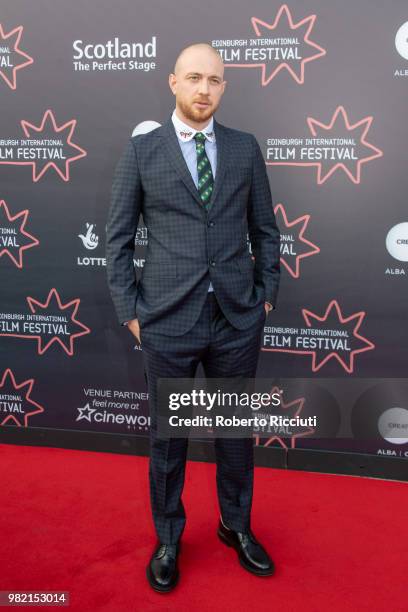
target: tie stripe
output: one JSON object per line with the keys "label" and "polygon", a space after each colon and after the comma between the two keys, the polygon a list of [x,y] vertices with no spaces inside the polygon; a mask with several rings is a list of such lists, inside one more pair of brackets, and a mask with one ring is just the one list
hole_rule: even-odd
{"label": "tie stripe", "polygon": [[210,205],[210,200],[213,188],[214,181],[211,166],[205,150],[205,135],[201,132],[197,132],[194,137],[196,144],[197,160],[198,182],[198,191],[205,208],[208,212]]}

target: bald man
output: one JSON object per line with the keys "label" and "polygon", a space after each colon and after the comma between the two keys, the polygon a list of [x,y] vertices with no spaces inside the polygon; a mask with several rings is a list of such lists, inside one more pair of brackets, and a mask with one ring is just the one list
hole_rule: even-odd
{"label": "bald man", "polygon": [[[146,570],[150,586],[161,594],[172,590],[179,580],[178,558],[186,517],[182,499],[188,443],[188,438],[162,436],[158,431],[159,404],[157,382],[159,378],[194,378],[198,365],[202,364],[207,379],[232,378],[241,380],[255,378],[265,317],[276,305],[280,276],[279,257],[280,235],[275,220],[270,188],[263,156],[254,135],[221,125],[214,117],[225,89],[224,68],[220,54],[208,43],[199,43],[183,48],[169,77],[169,86],[175,97],[175,108],[165,124],[149,133],[130,138],[115,171],[107,229],[107,269],[109,286],[119,321],[126,326],[141,344],[148,390],[151,423],[149,477],[152,514],[158,540]],[[214,437],[214,446],[217,468],[216,478],[220,515],[217,533],[221,542],[235,549],[242,568],[258,576],[271,576],[274,570],[273,560],[255,537],[250,524],[254,473],[253,438],[249,435],[241,438]],[[148,232],[148,244],[141,279],[137,282],[133,265],[134,241],[141,213]],[[255,262],[246,244],[248,234]]]}

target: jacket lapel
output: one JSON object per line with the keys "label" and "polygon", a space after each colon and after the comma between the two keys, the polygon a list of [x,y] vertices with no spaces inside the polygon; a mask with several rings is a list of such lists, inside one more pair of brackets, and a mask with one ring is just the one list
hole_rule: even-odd
{"label": "jacket lapel", "polygon": [[167,157],[174,168],[201,208],[202,206],[202,202],[184,158],[171,117],[168,120],[162,127],[162,136],[167,152]]}
{"label": "jacket lapel", "polygon": [[229,155],[228,143],[225,132],[224,127],[216,121],[214,116],[213,124],[215,133],[217,154],[216,172],[214,181],[213,190],[210,200],[210,208],[212,209],[216,198],[219,192],[220,186],[222,183],[226,168]]}
{"label": "jacket lapel", "polygon": [[[202,210],[205,211],[203,204],[183,155],[171,117],[163,124],[161,134],[165,146],[167,150],[167,155],[170,162]],[[228,144],[223,126],[214,119],[213,123],[215,132],[217,155],[216,172],[214,182],[213,190],[210,201],[210,210],[213,206],[221,185],[227,164],[228,150]]]}

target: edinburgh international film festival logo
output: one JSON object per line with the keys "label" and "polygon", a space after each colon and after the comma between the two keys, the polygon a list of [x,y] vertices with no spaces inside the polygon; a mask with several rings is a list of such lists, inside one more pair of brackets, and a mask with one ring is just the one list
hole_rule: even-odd
{"label": "edinburgh international film festival logo", "polygon": [[18,381],[16,376],[11,369],[7,368],[0,377],[0,426],[9,426],[26,427],[30,425],[29,420],[32,416],[44,413],[44,408],[40,404],[33,400],[31,396],[35,380],[31,379],[22,381]]}
{"label": "edinburgh international film festival logo", "polygon": [[316,174],[317,184],[322,185],[337,172],[342,174],[355,184],[360,184],[363,165],[383,156],[383,152],[369,141],[369,133],[373,120],[373,116],[367,116],[361,119],[351,120],[349,114],[343,106],[338,106],[332,115],[328,120],[322,120],[307,116],[307,124],[310,134],[286,135],[266,138],[266,164],[272,166],[293,166],[301,168],[316,167]]}
{"label": "edinburgh international film festival logo", "polygon": [[32,166],[32,182],[37,182],[49,171],[54,170],[63,181],[70,181],[70,165],[88,154],[85,150],[74,142],[74,134],[77,122],[74,118],[59,125],[52,110],[48,109],[37,123],[21,120],[21,127],[25,138],[0,136],[0,165],[23,166]]}
{"label": "edinburgh international film festival logo", "polygon": [[[262,446],[266,447],[274,445],[278,445],[287,450],[289,448],[296,448],[296,443],[298,439],[310,436],[315,433],[316,429],[312,426],[300,424],[301,425],[288,425],[268,426],[268,428],[259,428],[255,430],[253,435],[256,446]],[[289,401],[285,400],[281,389],[276,386],[272,386],[270,393],[271,397],[275,394],[279,395],[280,400],[279,404],[276,408],[277,415],[291,419],[298,417],[302,418],[306,400],[304,396],[295,398]],[[260,418],[268,416],[257,413]]]}
{"label": "edinburgh international film festival logo", "polygon": [[307,214],[301,216],[290,220],[283,204],[279,203],[275,206],[274,210],[278,224],[281,230],[280,247],[280,261],[291,277],[296,279],[300,278],[301,268],[304,259],[320,253],[320,248],[308,239],[307,235],[308,226],[311,216]]}
{"label": "edinburgh international film festival logo", "polygon": [[3,82],[12,90],[16,90],[17,86],[17,72],[33,63],[34,59],[21,49],[20,45],[23,32],[23,26],[19,26],[8,32],[6,32],[5,26],[0,23],[0,76]]}
{"label": "edinburgh international film festival logo", "polygon": [[375,345],[363,335],[362,328],[366,313],[361,311],[350,314],[344,314],[337,300],[333,299],[327,306],[322,313],[315,313],[304,308],[301,312],[304,321],[297,327],[283,325],[277,326],[265,326],[262,351],[288,353],[311,357],[311,368],[313,372],[319,371],[329,362],[337,362],[349,375],[355,371],[356,359],[366,352],[374,349]]}
{"label": "edinburgh international film festival logo", "polygon": [[23,266],[23,255],[26,250],[39,245],[39,241],[27,231],[26,226],[29,213],[28,209],[23,210],[16,213],[12,214],[4,200],[0,200],[0,265],[7,259],[13,263],[17,267],[21,269]]}
{"label": "edinburgh international film festival logo", "polygon": [[90,329],[79,320],[79,313],[80,299],[76,298],[64,303],[57,290],[52,288],[45,299],[41,300],[33,297],[26,297],[28,308],[23,308],[18,312],[10,312],[0,311],[0,343],[3,336],[23,340],[36,340],[38,355],[42,355],[54,345],[59,347],[68,355],[72,357],[74,353],[74,342],[80,337],[90,333]]}
{"label": "edinburgh international film festival logo", "polygon": [[266,86],[281,72],[287,72],[294,81],[299,84],[305,84],[305,66],[311,62],[319,59],[325,55],[327,51],[313,40],[313,30],[317,16],[313,14],[303,18],[294,17],[286,4],[281,6],[272,22],[265,21],[257,17],[251,17],[251,29],[248,37],[212,40],[212,44],[220,53],[226,68],[234,68],[245,69],[254,68],[260,70],[261,85]]}

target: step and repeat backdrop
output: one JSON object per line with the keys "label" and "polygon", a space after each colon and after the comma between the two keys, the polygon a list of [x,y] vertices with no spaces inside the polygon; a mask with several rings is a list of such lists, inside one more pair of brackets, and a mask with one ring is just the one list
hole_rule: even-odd
{"label": "step and repeat backdrop", "polygon": [[[316,426],[266,428],[255,435],[255,444],[272,448],[324,449],[408,458],[408,288],[408,157],[407,153],[408,9],[402,0],[388,4],[366,0],[350,3],[293,0],[287,4],[266,0],[245,1],[149,0],[91,0],[87,3],[38,0],[34,3],[16,0],[3,5],[0,17],[0,423],[2,427],[47,428],[132,435],[136,445],[149,434],[149,412],[141,346],[116,318],[106,281],[105,230],[114,167],[130,136],[156,128],[170,118],[175,103],[167,81],[180,49],[194,42],[209,42],[220,52],[225,64],[226,90],[216,117],[220,123],[255,134],[263,151],[281,235],[281,284],[278,308],[266,318],[257,376],[274,379],[273,392],[285,387],[280,410],[284,416],[318,416]],[[134,266],[139,277],[149,234],[141,217],[135,241]]]}

